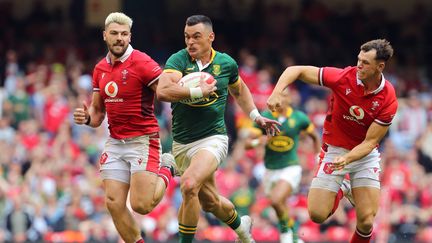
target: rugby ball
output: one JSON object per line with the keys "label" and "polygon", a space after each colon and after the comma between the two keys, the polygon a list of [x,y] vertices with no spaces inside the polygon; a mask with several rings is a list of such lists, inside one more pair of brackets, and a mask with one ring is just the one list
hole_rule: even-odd
{"label": "rugby ball", "polygon": [[201,78],[201,74],[205,76],[203,77],[206,82],[209,83],[213,82],[213,76],[206,72],[193,72],[182,77],[178,82],[179,85],[184,87],[193,88],[198,87]]}
{"label": "rugby ball", "polygon": [[[201,79],[201,76],[204,75],[203,78],[209,84],[213,82],[214,78],[212,75],[206,72],[193,72],[182,77],[178,82],[179,85],[185,87],[189,88],[193,88],[198,87]],[[181,103],[188,104],[194,104],[204,100],[206,98],[197,98],[193,99],[191,98],[187,98],[189,99],[180,100]]]}

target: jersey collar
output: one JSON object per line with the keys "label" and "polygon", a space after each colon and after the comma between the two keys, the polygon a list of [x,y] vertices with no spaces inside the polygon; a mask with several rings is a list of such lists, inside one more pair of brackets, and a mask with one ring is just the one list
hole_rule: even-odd
{"label": "jersey collar", "polygon": [[[126,61],[133,51],[134,50],[132,46],[129,44],[127,49],[123,55],[118,59],[123,63]],[[106,56],[106,60],[108,64],[111,64],[111,60],[109,56],[109,52]]]}
{"label": "jersey collar", "polygon": [[192,58],[192,61],[195,61],[197,64],[200,71],[201,71],[210,65],[213,61],[215,57],[216,53],[216,52],[212,47],[211,50],[211,58],[209,62],[206,65],[202,65],[202,64],[201,60]]}
{"label": "jersey collar", "polygon": [[[365,95],[374,94],[374,95],[378,93],[382,90],[383,90],[383,89],[385,85],[385,78],[383,74],[381,72],[381,82],[378,88],[373,91],[371,91],[367,93],[365,93]],[[364,86],[363,82],[359,79],[357,77],[357,85],[359,85]]]}

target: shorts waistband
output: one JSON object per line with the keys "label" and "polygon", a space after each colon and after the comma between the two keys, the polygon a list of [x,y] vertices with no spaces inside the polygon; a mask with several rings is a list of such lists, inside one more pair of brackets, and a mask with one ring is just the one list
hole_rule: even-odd
{"label": "shorts waistband", "polygon": [[144,137],[148,137],[152,139],[156,138],[157,140],[159,137],[159,133],[150,133],[152,134],[147,134],[139,136],[126,138],[119,139],[111,137],[111,139],[119,141],[123,143],[124,143],[137,140]]}

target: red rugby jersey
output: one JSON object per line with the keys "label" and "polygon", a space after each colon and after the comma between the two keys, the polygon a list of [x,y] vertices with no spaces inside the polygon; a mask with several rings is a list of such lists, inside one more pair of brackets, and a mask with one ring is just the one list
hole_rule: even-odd
{"label": "red rugby jersey", "polygon": [[125,53],[119,60],[112,64],[108,56],[100,61],[95,67],[93,73],[93,92],[99,92],[104,102],[107,114],[110,134],[113,138],[120,139],[134,137],[154,133],[159,131],[159,127],[154,112],[154,92],[149,86],[155,82],[159,77],[162,71],[159,65],[150,57],[144,53],[133,49],[130,45]]}
{"label": "red rugby jersey", "polygon": [[343,69],[329,67],[319,68],[319,79],[320,85],[328,87],[333,91],[328,112],[324,123],[323,142],[332,145],[345,148],[350,150],[362,142],[365,138],[368,129],[373,121],[381,125],[390,125],[396,113],[398,104],[394,88],[382,75],[381,83],[379,87],[372,92],[366,93],[362,82],[357,79],[356,71],[356,67],[347,67]]}

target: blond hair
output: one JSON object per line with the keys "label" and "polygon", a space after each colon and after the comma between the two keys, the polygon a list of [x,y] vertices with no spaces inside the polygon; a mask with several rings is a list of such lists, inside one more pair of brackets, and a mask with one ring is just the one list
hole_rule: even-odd
{"label": "blond hair", "polygon": [[114,23],[116,23],[122,25],[128,25],[130,29],[131,28],[133,22],[131,18],[125,14],[120,12],[113,12],[108,15],[105,21],[105,29],[109,24]]}

